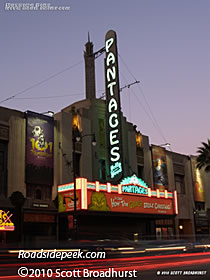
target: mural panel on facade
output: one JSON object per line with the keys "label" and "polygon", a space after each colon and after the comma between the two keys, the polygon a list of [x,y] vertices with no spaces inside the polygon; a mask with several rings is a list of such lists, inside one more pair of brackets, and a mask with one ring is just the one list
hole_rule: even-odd
{"label": "mural panel on facade", "polygon": [[54,127],[53,118],[32,112],[28,111],[26,114],[26,183],[37,184],[52,185],[53,183],[53,131]]}
{"label": "mural panel on facade", "polygon": [[152,151],[153,169],[154,185],[155,189],[158,189],[163,190],[168,188],[168,181],[167,168],[166,153],[165,149],[156,146],[152,146]]}
{"label": "mural panel on facade", "polygon": [[194,200],[197,202],[205,202],[205,198],[204,187],[202,181],[200,170],[197,168],[196,167],[197,164],[196,159],[191,159],[192,164],[194,187]]}

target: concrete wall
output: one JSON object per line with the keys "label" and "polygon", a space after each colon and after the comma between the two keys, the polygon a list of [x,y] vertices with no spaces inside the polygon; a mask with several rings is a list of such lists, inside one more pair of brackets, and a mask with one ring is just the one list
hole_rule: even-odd
{"label": "concrete wall", "polygon": [[147,183],[149,187],[153,189],[153,173],[152,162],[152,158],[151,149],[149,143],[149,137],[144,135],[143,136],[143,143],[144,161],[144,179],[146,183]]}
{"label": "concrete wall", "polygon": [[24,181],[25,179],[25,136],[26,138],[25,129],[25,119],[16,117],[15,116],[11,116],[9,120],[9,132],[8,155],[8,196],[10,196],[13,192],[18,191],[22,192],[25,197],[26,195],[26,189]]}
{"label": "concrete wall", "polygon": [[133,175],[133,173],[135,173],[137,174],[137,165],[136,148],[136,132],[135,132],[132,124],[131,123],[127,123],[127,127],[128,141],[128,160],[130,168],[130,171],[132,174],[129,175]]}
{"label": "concrete wall", "polygon": [[[92,146],[92,137],[90,136],[86,136],[82,138],[82,149],[81,153],[80,166],[81,176],[86,178],[90,181],[97,177],[98,172],[97,171],[95,167],[95,172],[93,172],[93,166],[97,164],[96,161],[97,161],[94,151],[96,148]],[[83,127],[82,135],[87,135],[92,134],[91,131],[91,121],[86,118],[82,118],[82,129]],[[95,157],[95,161],[94,159]]]}
{"label": "concrete wall", "polygon": [[173,162],[172,153],[168,152],[166,152],[166,158],[167,166],[168,182],[168,189],[169,191],[173,191],[175,190],[175,186],[174,173]]}
{"label": "concrete wall", "polygon": [[[73,181],[72,164],[72,114],[71,112],[67,112],[61,111],[61,112],[55,115],[55,119],[57,122],[57,135],[56,140],[57,144],[54,146],[57,151],[55,166],[57,166],[57,170],[55,170],[55,180],[59,186],[59,184],[65,184]],[[67,163],[68,161],[70,164],[69,166]]]}

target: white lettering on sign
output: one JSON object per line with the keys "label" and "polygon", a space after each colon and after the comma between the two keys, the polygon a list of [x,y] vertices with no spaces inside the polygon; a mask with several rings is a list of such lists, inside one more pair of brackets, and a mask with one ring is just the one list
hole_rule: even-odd
{"label": "white lettering on sign", "polygon": [[110,115],[109,120],[109,124],[111,128],[116,128],[117,127],[119,123],[118,119],[118,115],[115,113],[114,113]]}
{"label": "white lettering on sign", "polygon": [[111,204],[113,208],[116,207],[128,207],[128,203],[121,198],[119,197],[113,197],[115,198],[111,198]]}
{"label": "white lettering on sign", "polygon": [[171,203],[169,204],[163,204],[155,203],[155,209],[165,209],[170,210],[171,208]]}
{"label": "white lettering on sign", "polygon": [[110,65],[110,61],[113,65],[115,62],[115,58],[114,54],[110,52],[107,57],[106,63],[108,67]]}
{"label": "white lettering on sign", "polygon": [[120,143],[118,142],[120,141],[116,139],[116,140],[113,139],[117,138],[117,134],[119,130],[117,128],[116,130],[112,130],[110,133],[110,144],[113,145]]}
{"label": "white lettering on sign", "polygon": [[109,108],[108,109],[110,114],[112,111],[116,111],[118,106],[117,105],[117,104],[116,100],[113,98],[111,98],[109,102]]}
{"label": "white lettering on sign", "polygon": [[117,86],[120,86],[116,83],[118,82],[117,71],[117,62],[115,42],[115,35],[111,35],[111,38],[107,39],[105,43],[106,57],[105,61],[106,71],[106,76],[107,98],[108,123],[109,127],[109,142],[110,154],[109,158],[110,162],[110,174],[112,179],[118,174],[122,172],[122,167],[120,149],[120,129],[118,128],[120,124],[120,113],[118,101],[118,90]]}
{"label": "white lettering on sign", "polygon": [[154,203],[144,203],[144,207],[145,209],[148,208],[154,208]]}
{"label": "white lettering on sign", "polygon": [[115,39],[111,38],[107,40],[106,43],[106,52],[108,53],[109,52],[109,48],[110,48],[114,41],[114,40]]}
{"label": "white lettering on sign", "polygon": [[119,147],[113,147],[111,150],[111,156],[112,154],[111,161],[115,162],[119,160],[120,159],[120,155],[118,151],[119,151]]}
{"label": "white lettering on sign", "polygon": [[108,88],[110,91],[110,96],[113,96],[114,94],[113,90],[113,86],[116,85],[116,82],[111,82],[113,83],[108,84]]}

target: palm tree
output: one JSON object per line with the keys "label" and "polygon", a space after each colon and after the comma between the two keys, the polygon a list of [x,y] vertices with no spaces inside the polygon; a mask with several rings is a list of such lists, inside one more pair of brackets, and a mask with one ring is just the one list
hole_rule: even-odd
{"label": "palm tree", "polygon": [[210,141],[209,138],[207,143],[202,142],[203,147],[198,147],[198,149],[197,153],[199,154],[197,158],[197,168],[202,169],[200,168],[204,167],[206,172],[209,172],[210,170]]}

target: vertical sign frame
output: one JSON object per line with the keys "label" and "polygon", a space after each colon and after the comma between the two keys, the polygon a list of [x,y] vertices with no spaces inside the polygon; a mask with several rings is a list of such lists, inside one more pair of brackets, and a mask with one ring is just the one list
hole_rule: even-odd
{"label": "vertical sign frame", "polygon": [[106,110],[107,132],[108,137],[107,142],[108,153],[109,171],[111,180],[115,182],[119,182],[123,176],[123,167],[122,144],[122,136],[121,115],[120,92],[119,82],[118,59],[117,44],[117,40],[116,31],[110,30],[106,33],[105,42],[105,47],[106,57],[104,62],[105,64],[105,77],[106,99]]}

